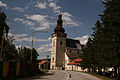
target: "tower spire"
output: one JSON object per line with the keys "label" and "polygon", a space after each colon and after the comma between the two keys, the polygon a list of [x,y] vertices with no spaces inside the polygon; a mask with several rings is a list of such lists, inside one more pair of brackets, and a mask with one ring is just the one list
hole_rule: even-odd
{"label": "tower spire", "polygon": [[61,15],[62,11],[63,10],[59,10],[59,14],[57,15]]}
{"label": "tower spire", "polygon": [[63,32],[64,34],[65,31],[62,24],[63,23],[62,19],[62,15],[60,10],[60,14],[58,16],[57,25],[54,30],[55,34],[57,32]]}

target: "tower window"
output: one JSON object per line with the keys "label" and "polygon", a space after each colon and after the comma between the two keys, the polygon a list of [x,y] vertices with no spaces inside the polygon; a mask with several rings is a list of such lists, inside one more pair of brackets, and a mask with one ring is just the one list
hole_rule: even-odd
{"label": "tower window", "polygon": [[62,45],[62,41],[60,41],[60,45]]}
{"label": "tower window", "polygon": [[54,58],[53,56],[53,60],[54,62]]}
{"label": "tower window", "polygon": [[53,46],[55,46],[55,41],[53,41]]}

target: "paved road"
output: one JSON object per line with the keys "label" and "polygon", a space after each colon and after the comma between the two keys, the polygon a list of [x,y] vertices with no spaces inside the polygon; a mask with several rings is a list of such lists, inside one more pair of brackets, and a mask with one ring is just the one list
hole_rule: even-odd
{"label": "paved road", "polygon": [[37,75],[36,76],[23,79],[18,79],[21,80],[102,80],[100,79],[95,77],[88,74],[83,73],[81,72],[67,71],[57,70],[59,71],[51,71],[46,75],[41,75],[43,76]]}

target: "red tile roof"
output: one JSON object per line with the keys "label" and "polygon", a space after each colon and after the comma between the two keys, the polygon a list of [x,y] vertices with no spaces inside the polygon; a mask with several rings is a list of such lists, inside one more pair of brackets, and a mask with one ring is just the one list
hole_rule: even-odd
{"label": "red tile roof", "polygon": [[79,62],[83,60],[80,58],[76,58],[78,59],[75,59],[71,62],[67,64],[70,65],[77,65],[81,63]]}
{"label": "red tile roof", "polygon": [[37,64],[41,64],[39,65],[46,63],[47,61],[48,60],[44,60],[40,62]]}

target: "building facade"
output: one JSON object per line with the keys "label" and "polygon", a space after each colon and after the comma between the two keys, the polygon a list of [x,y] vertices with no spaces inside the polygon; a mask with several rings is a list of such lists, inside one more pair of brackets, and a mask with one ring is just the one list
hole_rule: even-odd
{"label": "building facade", "polygon": [[[73,60],[77,58],[81,58],[83,53],[82,49],[82,45],[80,44],[79,40],[76,40],[67,38],[67,33],[66,35],[65,30],[62,25],[63,21],[62,20],[62,16],[61,14],[58,16],[57,25],[54,29],[54,33],[52,35],[52,42],[51,57],[51,63],[50,68],[53,69],[65,69],[67,70],[72,66],[74,65],[70,65],[67,63],[69,63]],[[68,67],[69,65],[69,68]]]}

